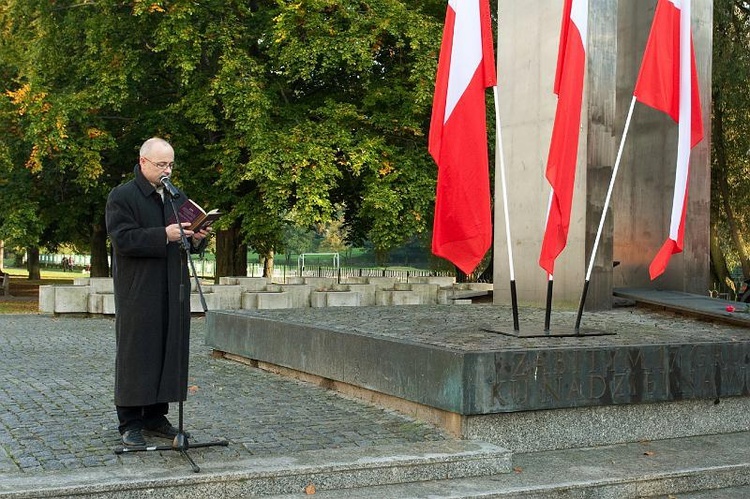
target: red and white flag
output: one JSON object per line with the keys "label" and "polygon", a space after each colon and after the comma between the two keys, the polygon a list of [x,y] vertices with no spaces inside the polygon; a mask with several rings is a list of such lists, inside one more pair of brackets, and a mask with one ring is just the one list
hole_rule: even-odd
{"label": "red and white flag", "polygon": [[488,0],[449,0],[438,66],[429,137],[429,151],[438,166],[438,174],[432,245],[433,254],[449,260],[465,273],[471,273],[483,258],[492,243],[492,229],[486,120],[485,89],[496,85],[496,77],[489,5]]}
{"label": "red and white flag", "polygon": [[554,275],[554,264],[557,257],[563,250],[566,245],[569,230],[578,151],[586,54],[585,50],[586,44],[588,13],[588,0],[566,0],[564,5],[554,92],[558,95],[558,101],[547,162],[546,177],[553,190],[539,261],[540,266],[550,275]]}
{"label": "red and white flag", "polygon": [[653,22],[634,93],[637,100],[667,114],[678,123],[678,145],[675,180],[669,237],[651,263],[649,271],[652,280],[664,272],[672,255],[683,251],[688,189],[690,150],[703,139],[703,127],[699,91],[691,31],[691,0],[658,0]]}

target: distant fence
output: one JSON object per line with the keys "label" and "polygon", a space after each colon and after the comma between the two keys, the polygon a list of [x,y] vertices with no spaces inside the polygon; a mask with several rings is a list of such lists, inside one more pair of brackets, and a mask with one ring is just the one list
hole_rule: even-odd
{"label": "distant fence", "polygon": [[[274,278],[284,280],[290,277],[322,277],[342,279],[354,277],[391,277],[403,282],[408,282],[411,277],[455,277],[455,273],[446,271],[419,270],[419,269],[402,270],[382,268],[350,267],[318,266],[311,266],[300,269],[295,266],[276,265],[274,269]],[[248,276],[253,277],[262,276],[263,269],[261,264],[250,264],[248,268]]]}
{"label": "distant fence", "polygon": [[[275,264],[274,266],[273,279],[282,282],[289,277],[323,277],[343,279],[354,277],[391,277],[403,282],[408,282],[411,277],[456,277],[455,272],[417,269],[404,270],[379,267],[345,267],[310,265],[301,268],[296,265]],[[63,258],[67,258],[73,266],[87,269],[90,264],[90,255],[41,254],[40,263],[43,268],[61,267]],[[197,274],[209,279],[215,275],[215,261],[202,259],[194,255],[193,260]],[[259,277],[263,275],[263,265],[256,263],[249,263],[247,267],[247,276],[254,277]],[[468,275],[467,282],[476,282],[476,275]]]}

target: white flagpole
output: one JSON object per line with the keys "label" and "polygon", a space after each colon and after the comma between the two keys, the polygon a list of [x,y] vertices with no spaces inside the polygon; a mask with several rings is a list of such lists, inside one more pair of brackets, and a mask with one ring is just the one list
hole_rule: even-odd
{"label": "white flagpole", "polygon": [[502,142],[500,112],[499,111],[499,100],[498,87],[496,84],[493,88],[496,120],[496,129],[498,153],[499,157],[503,208],[504,212],[505,227],[509,264],[511,297],[513,316],[514,330],[519,331],[518,309],[515,279],[514,263],[510,227],[508,201],[506,180],[504,154]]}
{"label": "white flagpole", "polygon": [[575,329],[577,332],[580,326],[581,318],[596,255],[601,237],[602,232],[616,177],[618,173],[625,141],[628,133],[630,124],[636,101],[636,98],[634,94],[628,113],[625,124],[610,182],[606,195],[604,205],[591,254],[586,274],[584,286],[579,305],[576,322]]}

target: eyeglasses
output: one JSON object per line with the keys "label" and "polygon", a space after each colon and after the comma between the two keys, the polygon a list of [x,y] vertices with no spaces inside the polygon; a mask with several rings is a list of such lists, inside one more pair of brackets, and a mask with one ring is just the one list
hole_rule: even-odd
{"label": "eyeglasses", "polygon": [[142,158],[144,159],[152,164],[158,168],[162,170],[169,168],[174,170],[176,166],[174,162],[154,162],[151,160],[145,157]]}

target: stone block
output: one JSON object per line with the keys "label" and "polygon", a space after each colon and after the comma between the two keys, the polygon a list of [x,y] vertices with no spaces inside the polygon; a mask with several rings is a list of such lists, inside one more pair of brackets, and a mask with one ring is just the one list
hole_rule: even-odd
{"label": "stone block", "polygon": [[417,305],[421,304],[419,296],[410,291],[398,290],[378,290],[376,293],[376,305],[383,306],[413,305]]}
{"label": "stone block", "polygon": [[76,286],[88,286],[90,281],[90,277],[79,277],[73,279],[73,285]]}
{"label": "stone block", "polygon": [[342,283],[351,284],[368,284],[368,277],[367,277],[348,276],[350,277],[346,277],[342,278]]}
{"label": "stone block", "polygon": [[103,295],[99,294],[88,294],[88,304],[87,309],[88,313],[95,314],[103,314]]}
{"label": "stone block", "polygon": [[215,295],[215,301],[216,309],[225,310],[233,310],[240,309],[242,305],[242,289],[240,285],[221,285],[217,286],[214,286],[212,295]]}
{"label": "stone block", "polygon": [[290,308],[303,308],[310,307],[310,295],[312,291],[313,287],[303,284],[287,284],[279,286],[281,290],[288,294],[289,298],[289,304]]}
{"label": "stone block", "polygon": [[234,284],[240,285],[243,291],[261,291],[265,289],[269,284],[269,279],[262,277],[240,277],[235,279],[236,282]]}
{"label": "stone block", "polygon": [[378,289],[392,289],[395,283],[399,281],[394,277],[369,277],[367,280],[368,283],[374,285]]}
{"label": "stone block", "polygon": [[378,287],[376,285],[368,284],[362,284],[352,283],[348,285],[350,291],[358,293],[360,296],[360,305],[365,306],[372,306],[376,305],[376,292],[378,291]]}
{"label": "stone block", "polygon": [[55,297],[56,285],[40,285],[39,288],[39,312],[44,313],[54,313],[55,301]]}
{"label": "stone block", "polygon": [[305,277],[305,284],[309,285],[316,289],[328,289],[339,281],[335,278],[321,277]]}
{"label": "stone block", "polygon": [[[219,299],[215,293],[208,293],[203,295],[208,309],[209,310],[218,310],[219,304]],[[191,295],[191,313],[197,313],[202,312],[201,304],[197,295]],[[192,297],[195,296],[195,299]]]}
{"label": "stone block", "polygon": [[439,287],[437,284],[427,283],[410,283],[411,292],[419,296],[420,302],[422,304],[437,304],[438,300],[438,293]]}
{"label": "stone block", "polygon": [[261,292],[257,294],[257,301],[258,309],[278,309],[289,308],[289,294],[282,292]]}
{"label": "stone block", "polygon": [[359,293],[348,291],[343,291],[339,292],[326,292],[326,305],[329,307],[354,306],[359,306],[361,302],[361,297]]}
{"label": "stone block", "polygon": [[327,306],[327,292],[323,291],[312,291],[310,295],[310,303],[311,307],[316,308],[322,308]]}
{"label": "stone block", "polygon": [[114,294],[106,294],[102,296],[102,314],[107,315],[115,315],[116,311],[115,304]]}
{"label": "stone block", "polygon": [[[190,296],[190,309],[191,313],[203,313],[204,311],[200,298],[200,294],[197,292],[192,292]],[[208,296],[213,296],[213,293],[209,294],[204,293],[204,298],[206,301],[206,305],[208,309],[210,309]]]}
{"label": "stone block", "polygon": [[242,309],[258,309],[258,292],[242,292],[241,305]]}
{"label": "stone block", "polygon": [[441,287],[452,286],[455,282],[455,277],[423,276],[417,277],[409,277],[408,281],[409,283],[426,284],[435,284]]}
{"label": "stone block", "polygon": [[55,291],[54,304],[54,313],[87,313],[88,309],[88,304],[89,286],[58,286]]}
{"label": "stone block", "polygon": [[96,278],[88,278],[89,283],[88,284],[90,288],[90,292],[96,294],[109,294],[114,293],[114,288],[113,279],[110,277],[100,277]]}

